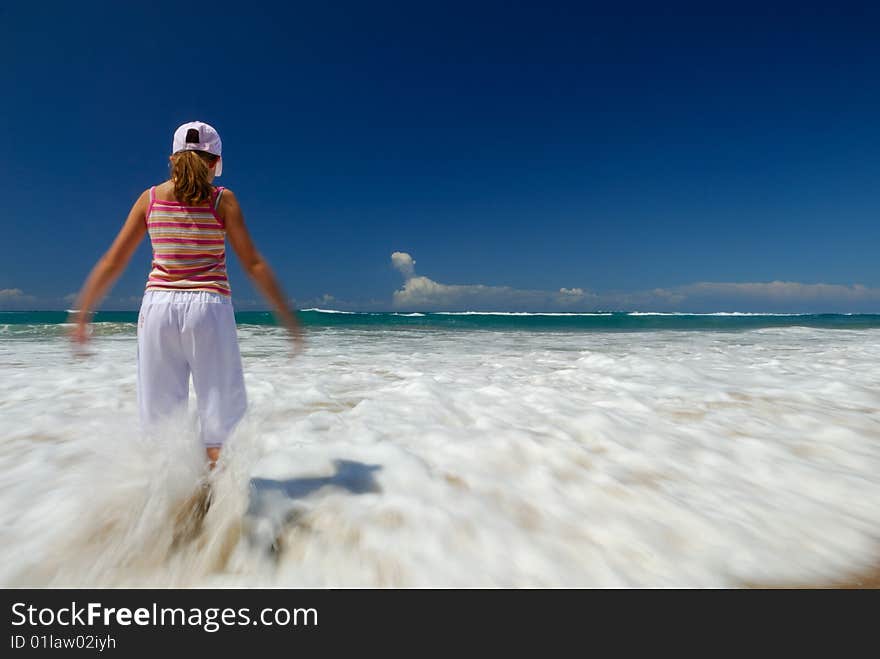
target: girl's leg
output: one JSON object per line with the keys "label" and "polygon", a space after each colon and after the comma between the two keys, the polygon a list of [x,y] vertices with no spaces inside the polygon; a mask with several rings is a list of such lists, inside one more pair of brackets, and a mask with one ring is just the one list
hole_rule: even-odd
{"label": "girl's leg", "polygon": [[182,345],[189,361],[192,372],[200,422],[200,434],[207,451],[209,461],[214,462],[219,457],[220,449],[244,415],[247,407],[247,400],[232,304],[228,300],[197,303],[189,305],[182,332]]}
{"label": "girl's leg", "polygon": [[186,407],[189,393],[189,366],[181,348],[178,320],[175,305],[150,302],[157,298],[148,292],[141,307],[138,320],[137,379],[137,398],[142,425],[147,433],[162,419]]}

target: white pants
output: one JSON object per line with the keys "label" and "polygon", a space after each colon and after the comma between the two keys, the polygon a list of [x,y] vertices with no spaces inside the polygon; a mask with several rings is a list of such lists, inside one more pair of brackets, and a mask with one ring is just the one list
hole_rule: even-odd
{"label": "white pants", "polygon": [[246,411],[247,401],[233,310],[230,298],[216,293],[189,291],[151,291],[144,293],[138,321],[138,375],[137,380],[138,402],[142,424],[147,432],[160,420],[186,407],[188,401],[190,373],[195,390],[202,442],[208,447],[222,446]]}

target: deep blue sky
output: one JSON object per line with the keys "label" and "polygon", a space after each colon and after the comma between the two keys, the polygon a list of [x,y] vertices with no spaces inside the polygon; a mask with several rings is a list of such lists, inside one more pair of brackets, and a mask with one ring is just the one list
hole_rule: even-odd
{"label": "deep blue sky", "polygon": [[[187,10],[182,3],[33,3],[14,0],[0,6],[0,77],[4,99],[0,123],[0,194],[3,200],[0,281],[8,305],[51,306],[77,289],[143,189],[165,179],[173,129],[194,118],[214,124],[224,140],[224,174],[217,182],[236,191],[258,246],[301,309],[329,293],[339,308],[392,308],[392,295],[405,281],[391,263],[391,252],[402,251],[416,259],[415,273],[443,285],[506,287],[508,301],[521,290],[554,292],[564,287],[609,296],[662,289],[679,292],[698,282],[865,285],[867,298],[855,293],[851,311],[880,307],[880,267],[880,9],[826,2],[823,8],[762,4],[705,9],[715,3],[684,4],[443,2],[205,3]],[[105,306],[134,308],[149,269],[149,245],[143,244]],[[258,298],[230,252],[232,287],[242,306]],[[807,291],[830,296],[823,308],[835,308],[835,288]],[[480,289],[470,289],[467,306],[480,305]],[[703,296],[706,309],[733,304]]]}

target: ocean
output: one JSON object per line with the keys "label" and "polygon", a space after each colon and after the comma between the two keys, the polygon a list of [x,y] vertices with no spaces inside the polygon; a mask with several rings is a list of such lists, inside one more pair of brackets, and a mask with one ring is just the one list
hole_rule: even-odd
{"label": "ocean", "polygon": [[65,312],[0,312],[0,584],[7,586],[575,587],[738,587],[748,585],[820,585],[851,581],[880,566],[880,315],[702,314],[355,313],[317,309],[298,311],[306,332],[306,351],[291,360],[288,341],[268,312],[236,314],[250,407],[211,477],[212,503],[203,518],[190,502],[204,476],[204,454],[197,441],[194,405],[150,439],[139,432],[135,389],[137,312],[99,312],[87,355],[71,349]]}

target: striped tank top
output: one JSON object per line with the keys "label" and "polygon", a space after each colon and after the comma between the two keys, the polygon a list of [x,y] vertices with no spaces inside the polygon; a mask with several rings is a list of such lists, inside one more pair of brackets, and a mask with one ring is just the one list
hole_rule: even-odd
{"label": "striped tank top", "polygon": [[150,190],[150,201],[146,216],[146,222],[153,249],[152,267],[145,290],[173,290],[208,291],[230,296],[231,290],[227,278],[225,256],[225,226],[217,211],[223,188],[216,187],[207,206],[186,206],[180,202],[157,199],[154,185]]}

